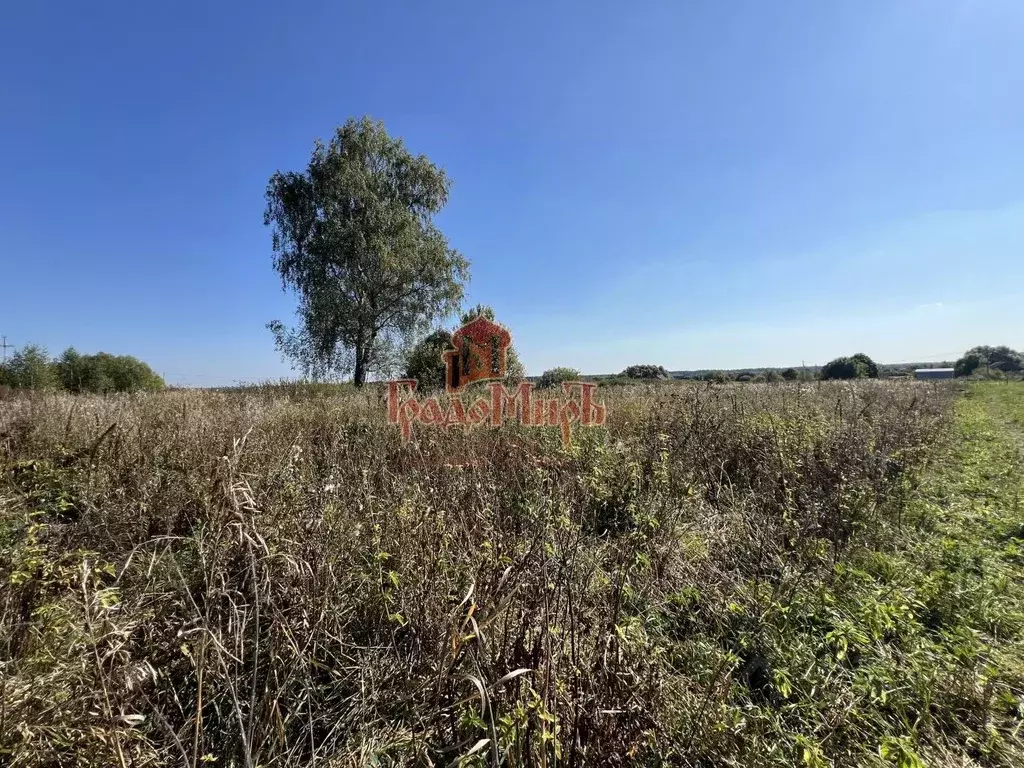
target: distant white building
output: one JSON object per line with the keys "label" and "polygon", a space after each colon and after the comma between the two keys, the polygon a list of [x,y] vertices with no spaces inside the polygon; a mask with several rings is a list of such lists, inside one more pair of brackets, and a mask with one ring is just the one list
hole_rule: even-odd
{"label": "distant white building", "polygon": [[954,378],[954,368],[925,368],[915,370],[915,379],[949,379]]}

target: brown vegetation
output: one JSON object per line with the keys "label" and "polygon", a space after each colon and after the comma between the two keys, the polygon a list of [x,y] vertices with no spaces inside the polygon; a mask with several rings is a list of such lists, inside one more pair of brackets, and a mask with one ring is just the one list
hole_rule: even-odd
{"label": "brown vegetation", "polygon": [[[854,658],[834,653],[839,620],[815,602],[850,553],[888,546],[917,473],[948,419],[950,392],[935,386],[862,382],[854,385],[648,385],[610,390],[608,431],[580,430],[570,451],[562,450],[557,430],[420,431],[411,445],[403,445],[376,392],[291,399],[264,393],[171,392],[106,398],[49,394],[7,400],[0,411],[3,612],[0,630],[5,666],[0,738],[12,765],[159,765],[324,766],[471,763],[517,765],[701,764],[790,765],[829,754],[845,765],[876,751],[886,732],[878,721],[851,717]],[[793,663],[800,643],[819,649]]]}

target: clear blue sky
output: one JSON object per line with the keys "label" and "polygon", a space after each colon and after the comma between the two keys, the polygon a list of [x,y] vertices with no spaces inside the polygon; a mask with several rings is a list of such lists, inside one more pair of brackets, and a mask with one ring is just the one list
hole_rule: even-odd
{"label": "clear blue sky", "polygon": [[679,369],[800,364],[860,351],[886,362],[954,357],[974,343],[1024,345],[1024,4],[1018,0],[857,0],[520,3],[256,2],[5,3],[0,13],[0,331],[12,342],[138,355],[175,382],[210,384],[288,375],[264,326],[269,319],[290,319],[293,306],[271,268],[270,237],[262,222],[264,185],[275,170],[304,168],[315,137],[326,137],[349,116],[371,115],[450,172],[455,187],[440,225],[473,264],[469,300],[490,303],[511,330],[530,373],[564,363],[596,374],[644,361]]}

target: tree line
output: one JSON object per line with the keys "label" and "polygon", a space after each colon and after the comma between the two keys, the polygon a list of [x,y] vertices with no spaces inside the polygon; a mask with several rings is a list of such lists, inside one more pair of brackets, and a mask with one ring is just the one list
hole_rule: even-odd
{"label": "tree line", "polygon": [[76,393],[90,393],[99,394],[115,392],[153,391],[165,388],[164,380],[145,363],[131,355],[115,355],[103,352],[92,354],[82,354],[69,346],[57,359],[51,359],[44,347],[34,344],[28,344],[15,352],[9,359],[0,364],[0,387],[37,390],[56,389]]}
{"label": "tree line", "polygon": [[[906,368],[899,366],[880,366],[865,353],[857,353],[853,355],[834,358],[819,369],[789,368],[781,370],[770,369],[762,372],[747,372],[731,373],[723,371],[712,371],[696,377],[703,380],[747,382],[813,380],[849,380],[906,374]],[[1024,372],[1024,355],[1006,346],[976,346],[966,352],[954,365],[954,375],[958,377],[981,375],[997,377],[1005,375]]]}

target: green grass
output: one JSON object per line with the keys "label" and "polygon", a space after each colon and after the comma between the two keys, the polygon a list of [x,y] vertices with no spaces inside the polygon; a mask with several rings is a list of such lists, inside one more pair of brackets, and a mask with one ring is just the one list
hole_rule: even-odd
{"label": "green grass", "polygon": [[[832,578],[774,608],[780,616],[767,635],[777,633],[775,674],[793,688],[776,733],[781,741],[795,729],[806,746],[800,757],[806,765],[825,765],[841,740],[865,765],[877,762],[862,748],[876,746],[880,765],[1024,765],[1024,743],[1021,732],[1024,691],[1024,533],[1022,452],[1024,387],[1015,384],[979,383],[955,403],[955,428],[950,442],[937,454],[912,495],[901,520],[885,522],[890,545],[864,549],[836,566]],[[772,718],[772,714],[762,710],[737,712],[734,717]]]}

